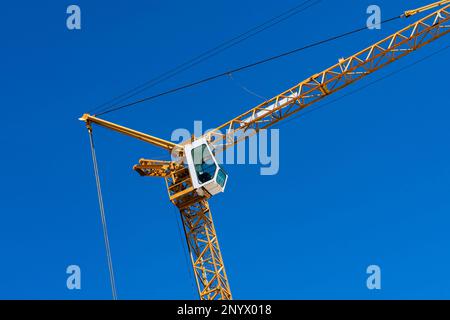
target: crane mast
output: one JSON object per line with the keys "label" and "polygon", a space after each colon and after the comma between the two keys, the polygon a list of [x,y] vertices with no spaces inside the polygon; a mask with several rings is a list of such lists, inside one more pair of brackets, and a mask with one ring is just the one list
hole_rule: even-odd
{"label": "crane mast", "polygon": [[[195,141],[204,140],[215,152],[220,152],[247,138],[262,129],[267,128],[312,105],[317,102],[422,47],[450,32],[450,0],[434,3],[415,10],[406,11],[402,17],[408,17],[439,6],[447,5],[365,49],[347,58],[340,58],[338,63],[308,78],[291,88],[253,108],[200,137]],[[196,187],[194,182],[195,174],[185,161],[189,158],[188,147],[193,141],[177,144],[100,119],[94,115],[84,114],[81,118],[91,131],[93,123],[165,149],[178,159],[171,161],[165,161],[142,159],[133,168],[140,176],[160,177],[165,179],[169,199],[179,210],[200,299],[205,300],[221,299],[225,300],[232,299],[232,296],[208,200],[212,195],[207,189]]]}

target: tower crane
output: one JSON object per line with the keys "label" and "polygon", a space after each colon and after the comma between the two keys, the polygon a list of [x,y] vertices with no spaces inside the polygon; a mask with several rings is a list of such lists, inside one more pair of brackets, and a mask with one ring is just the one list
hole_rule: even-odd
{"label": "tower crane", "polygon": [[85,114],[79,119],[85,122],[91,133],[93,124],[101,126],[167,150],[172,156],[172,160],[168,161],[141,159],[133,168],[140,176],[159,177],[165,179],[169,200],[179,209],[200,299],[204,300],[223,299],[233,299],[208,201],[209,198],[224,191],[228,178],[227,174],[216,158],[217,153],[229,148],[261,130],[269,127],[310,106],[330,95],[432,42],[450,32],[450,0],[437,2],[414,10],[405,11],[402,17],[407,18],[430,9],[439,8],[435,11],[380,41],[349,57],[339,59],[338,63],[306,79],[285,91],[249,110],[209,132],[185,142],[178,144],[109,122],[94,115]]}

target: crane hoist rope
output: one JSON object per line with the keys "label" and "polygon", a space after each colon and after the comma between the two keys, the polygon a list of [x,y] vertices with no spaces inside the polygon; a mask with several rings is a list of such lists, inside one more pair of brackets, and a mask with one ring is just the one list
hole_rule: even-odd
{"label": "crane hoist rope", "polygon": [[200,300],[233,299],[208,200],[213,196],[224,191],[229,177],[216,159],[217,153],[249,138],[251,135],[236,136],[236,133],[247,133],[251,131],[255,134],[261,130],[269,127],[313,105],[324,98],[362,79],[376,71],[450,33],[450,0],[438,2],[415,10],[405,12],[404,18],[438,6],[447,5],[424,17],[378,42],[349,57],[339,59],[338,63],[308,78],[291,88],[251,109],[200,137],[194,137],[189,141],[178,144],[118,125],[85,113],[80,119],[92,130],[92,123],[143,141],[167,150],[172,156],[172,161],[142,159],[132,168],[141,176],[164,178],[170,201],[179,209],[191,259]]}
{"label": "crane hoist rope", "polygon": [[113,300],[117,300],[117,296],[113,266],[110,246],[107,228],[106,218],[105,213],[102,193],[99,173],[97,160],[96,155],[93,135],[92,128],[88,126],[88,130],[91,150],[92,159],[97,191],[100,212],[104,239],[108,266],[110,282],[112,293]]}

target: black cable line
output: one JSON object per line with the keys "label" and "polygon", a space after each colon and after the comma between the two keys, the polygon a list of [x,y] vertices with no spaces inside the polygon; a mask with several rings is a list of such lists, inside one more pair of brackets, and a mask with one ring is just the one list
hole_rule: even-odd
{"label": "black cable line", "polygon": [[[126,108],[151,100],[183,90],[221,77],[226,76],[231,73],[236,73],[256,66],[262,64],[284,57],[289,55],[336,40],[342,38],[346,37],[353,34],[358,33],[367,29],[366,26],[335,36],[298,48],[267,58],[258,61],[253,63],[249,64],[230,70],[193,82],[144,98],[119,106],[115,107],[99,113],[96,115],[102,115],[120,110]],[[396,16],[385,20],[381,22],[381,24],[390,22],[401,18],[401,16]]]}
{"label": "black cable line", "polygon": [[188,259],[187,252],[189,252],[189,248],[187,247],[185,251],[184,245],[185,243],[188,247],[188,242],[183,242],[183,237],[179,221],[179,218],[181,218],[181,222],[183,223],[182,217],[180,212],[177,210],[175,206],[173,206],[173,209],[174,215],[177,225],[179,237],[181,249],[183,251],[185,259],[185,263],[187,270],[188,268],[188,273],[190,277],[191,283],[191,287],[193,291],[194,296],[197,296],[198,291],[195,287],[196,285],[195,278],[194,280],[195,275],[193,274],[190,266],[191,264]]}
{"label": "black cable line", "polygon": [[303,6],[314,0],[307,0],[275,17],[257,26],[252,28],[241,34],[228,40],[217,46],[183,63],[136,87],[90,110],[90,113],[95,110],[101,112],[106,109],[116,106],[120,103],[142,92],[191,68],[210,58],[215,56],[228,49],[286,20],[293,16],[298,14],[321,2],[323,0],[317,0],[305,7]]}

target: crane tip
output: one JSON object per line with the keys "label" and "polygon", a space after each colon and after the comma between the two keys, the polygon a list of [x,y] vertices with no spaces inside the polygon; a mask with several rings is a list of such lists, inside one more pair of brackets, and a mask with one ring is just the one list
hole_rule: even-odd
{"label": "crane tip", "polygon": [[90,115],[86,113],[84,114],[83,115],[83,116],[78,119],[78,120],[82,121],[87,122],[87,118],[88,119]]}

